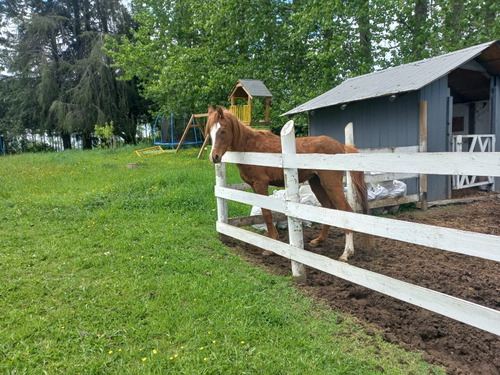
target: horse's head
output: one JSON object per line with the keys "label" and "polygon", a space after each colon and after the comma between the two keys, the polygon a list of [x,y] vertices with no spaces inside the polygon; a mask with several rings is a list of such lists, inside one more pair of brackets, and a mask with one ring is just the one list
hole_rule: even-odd
{"label": "horse's head", "polygon": [[206,126],[206,136],[210,135],[212,142],[212,149],[210,155],[210,160],[214,163],[220,163],[223,156],[232,144],[234,134],[233,119],[234,116],[229,112],[220,107],[215,110],[210,106],[208,110],[208,118]]}

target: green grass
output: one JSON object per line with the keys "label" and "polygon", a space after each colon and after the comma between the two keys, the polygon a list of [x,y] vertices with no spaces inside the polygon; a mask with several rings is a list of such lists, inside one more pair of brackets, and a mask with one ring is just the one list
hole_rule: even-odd
{"label": "green grass", "polygon": [[[115,151],[73,151],[0,157],[0,373],[56,374],[60,373],[161,374],[422,374],[442,372],[420,360],[419,356],[383,342],[379,336],[367,336],[357,321],[339,315],[305,297],[294,288],[291,278],[274,276],[247,264],[219,242],[215,231],[216,203],[213,195],[214,169],[208,160],[197,160],[197,149],[138,158],[130,147]],[[250,211],[243,204],[230,203],[230,216],[246,215]],[[235,168],[228,165],[229,182],[240,182]],[[127,168],[128,163],[139,163],[139,168]]]}

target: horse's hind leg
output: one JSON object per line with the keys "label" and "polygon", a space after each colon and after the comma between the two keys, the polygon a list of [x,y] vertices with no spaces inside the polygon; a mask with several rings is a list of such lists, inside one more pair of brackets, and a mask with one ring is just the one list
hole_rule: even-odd
{"label": "horse's hind leg", "polygon": [[[343,172],[339,171],[318,171],[322,187],[323,187],[336,209],[349,212],[353,212],[352,208],[349,204],[345,196],[342,182]],[[350,230],[345,230],[346,236],[346,240],[344,252],[339,259],[341,261],[347,262],[349,256],[354,255],[353,232]]]}
{"label": "horse's hind leg", "polygon": [[[328,208],[335,208],[327,193],[321,184],[319,177],[315,174],[314,177],[309,180],[309,184],[312,190],[316,197],[323,207]],[[321,246],[326,239],[329,231],[330,226],[323,223],[321,231],[318,237],[310,241],[310,245],[314,247]]]}

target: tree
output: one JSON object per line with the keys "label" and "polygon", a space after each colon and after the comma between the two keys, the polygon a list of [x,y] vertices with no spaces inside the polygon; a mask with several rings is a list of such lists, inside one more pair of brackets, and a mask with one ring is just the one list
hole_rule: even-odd
{"label": "tree", "polygon": [[439,20],[437,31],[441,35],[442,44],[446,51],[452,51],[473,45],[494,40],[500,38],[500,5],[497,1],[483,0],[470,0],[466,1],[450,0],[436,0],[435,11],[435,18]]}
{"label": "tree", "polygon": [[10,48],[8,67],[16,80],[27,82],[23,87],[24,94],[19,103],[19,114],[15,122],[34,132],[45,133],[59,133],[65,141],[65,147],[70,147],[69,134],[76,134],[82,137],[86,148],[90,147],[90,138],[95,124],[113,121],[116,125],[116,133],[124,138],[126,142],[135,142],[136,122],[139,115],[147,110],[139,96],[136,81],[120,81],[116,78],[122,73],[109,65],[111,61],[108,55],[103,52],[104,36],[128,32],[133,25],[132,19],[127,10],[118,0],[49,0],[32,0],[27,2],[7,1],[0,9],[0,14],[9,17],[17,26],[17,34],[12,34],[3,42],[4,48]]}
{"label": "tree", "polygon": [[380,57],[374,54],[374,45],[380,38],[380,21],[387,7],[384,1],[357,0],[353,2],[318,0],[313,1],[257,0],[215,0],[209,1],[193,0],[185,2],[160,0],[133,2],[138,26],[131,36],[109,41],[106,48],[116,61],[116,66],[125,71],[125,77],[138,77],[143,85],[144,95],[158,105],[158,111],[179,113],[206,111],[207,104],[227,104],[227,95],[238,78],[256,78],[262,80],[274,94],[271,116],[272,123],[282,125],[284,120],[278,116],[290,108],[329,89],[344,78],[372,71]]}

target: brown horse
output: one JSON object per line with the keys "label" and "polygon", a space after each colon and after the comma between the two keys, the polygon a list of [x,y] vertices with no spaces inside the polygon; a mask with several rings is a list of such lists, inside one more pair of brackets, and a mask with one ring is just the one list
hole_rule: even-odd
{"label": "brown horse", "polygon": [[[226,151],[278,153],[282,153],[280,137],[266,130],[255,130],[242,124],[235,115],[220,106],[215,110],[209,106],[209,115],[206,126],[206,136],[210,135],[212,142],[212,149],[209,157],[213,163],[219,163]],[[312,190],[323,207],[353,212],[352,208],[346,200],[343,189],[343,171],[299,169],[299,182],[309,181]],[[252,187],[254,193],[268,195],[269,185],[284,187],[284,174],[282,168],[237,164],[242,179]],[[324,136],[296,138],[296,153],[320,153],[325,154],[356,153],[357,149],[351,146],[344,145],[330,137]],[[369,212],[366,187],[363,172],[350,171],[358,198],[364,214]],[[263,214],[267,226],[269,238],[278,239],[278,233],[273,223],[271,210],[263,209]],[[346,230],[346,246],[340,260],[347,261],[348,257],[354,253],[353,236],[351,230]],[[319,236],[309,243],[313,246],[320,246],[325,240],[329,230],[329,225],[323,225]]]}

